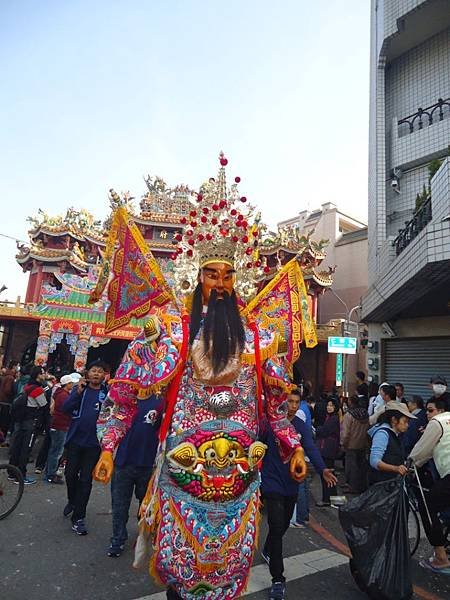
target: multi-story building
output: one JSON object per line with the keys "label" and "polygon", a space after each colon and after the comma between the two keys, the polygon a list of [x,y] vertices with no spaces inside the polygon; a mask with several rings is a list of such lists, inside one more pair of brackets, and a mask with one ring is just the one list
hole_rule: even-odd
{"label": "multi-story building", "polygon": [[[327,202],[318,209],[311,211],[304,210],[295,216],[278,224],[279,229],[293,229],[298,231],[300,235],[310,236],[315,240],[322,240],[326,251],[321,267],[324,272],[328,271],[332,277],[332,282],[327,287],[328,292],[319,295],[316,309],[319,337],[322,341],[318,348],[311,350],[304,350],[302,359],[305,366],[305,375],[316,382],[317,386],[322,385],[329,390],[335,382],[335,354],[328,355],[326,334],[333,336],[347,335],[358,338],[362,337],[363,327],[359,322],[361,296],[367,292],[367,226],[359,220],[344,213],[333,203]],[[348,355],[344,361],[346,385],[347,391],[353,392],[356,381],[356,371],[366,367],[366,355],[364,347],[358,346],[357,355]]]}
{"label": "multi-story building", "polygon": [[450,378],[450,127],[450,0],[371,0],[371,66],[369,160],[369,244],[368,257],[369,289],[363,300],[362,317],[369,327],[369,369],[373,380],[403,381],[408,393],[428,394],[427,384],[434,373]]}

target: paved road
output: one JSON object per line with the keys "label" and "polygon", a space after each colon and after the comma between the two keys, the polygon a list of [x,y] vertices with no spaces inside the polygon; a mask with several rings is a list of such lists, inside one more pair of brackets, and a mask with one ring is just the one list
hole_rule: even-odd
{"label": "paved road", "polygon": [[[106,557],[111,523],[109,489],[95,483],[88,511],[89,536],[80,537],[71,532],[70,522],[61,515],[65,501],[65,486],[52,486],[40,481],[36,485],[27,487],[20,505],[12,515],[0,523],[0,597],[10,600],[52,600],[60,598],[66,600],[162,600],[165,596],[146,573],[132,570],[132,549],[128,546],[120,559]],[[332,596],[334,600],[361,600],[367,597],[355,587],[348,570],[348,562],[339,543],[344,541],[337,519],[337,511],[333,509],[313,509],[316,526],[303,530],[290,529],[287,534],[285,546],[288,599],[322,600]],[[418,596],[429,600],[450,598],[450,577],[424,572],[414,560],[414,583],[425,591]],[[268,569],[258,554],[255,558],[249,589],[244,598],[251,600],[266,599],[270,580]],[[429,548],[424,540],[419,550],[418,559],[427,555]],[[134,519],[130,526],[131,539],[136,534],[137,528]],[[0,449],[0,460],[7,458],[5,450]],[[263,520],[261,536],[265,534],[266,528]],[[313,484],[313,494],[318,488]]]}

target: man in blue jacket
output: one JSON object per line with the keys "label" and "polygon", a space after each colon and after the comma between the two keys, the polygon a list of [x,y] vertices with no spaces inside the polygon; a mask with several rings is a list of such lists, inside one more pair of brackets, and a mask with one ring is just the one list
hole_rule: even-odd
{"label": "man in blue jacket", "polygon": [[88,533],[84,520],[86,515],[86,510],[92,487],[92,472],[100,455],[100,446],[97,438],[96,425],[102,404],[107,394],[107,389],[103,382],[109,367],[103,361],[95,361],[88,366],[86,378],[82,378],[64,403],[62,409],[66,414],[71,414],[72,418],[66,438],[66,454],[67,460],[65,474],[68,497],[68,502],[63,512],[66,517],[72,515],[72,530],[79,535],[84,535]]}
{"label": "man in blue jacket", "polygon": [[140,505],[145,495],[153,467],[158,446],[158,434],[163,406],[163,397],[154,395],[149,398],[138,401],[137,412],[131,427],[119,445],[114,462],[114,470],[111,482],[112,520],[112,534],[110,546],[106,555],[113,557],[119,557],[124,549],[124,545],[128,537],[127,524],[129,517],[129,512],[133,491]]}
{"label": "man in blue jacket", "polygon": [[[285,580],[284,575],[282,539],[289,526],[297,500],[298,490],[298,484],[290,477],[289,465],[282,462],[275,437],[269,427],[263,440],[267,445],[267,450],[263,461],[261,473],[262,481],[261,490],[267,511],[269,530],[263,549],[262,554],[268,564],[272,578],[272,585],[269,596],[270,600],[283,600],[285,596]],[[301,436],[302,447],[316,470],[330,488],[338,482],[331,469],[327,469],[319,452],[313,441],[311,431],[307,426],[305,422],[296,416],[300,401],[300,397],[293,394],[288,397],[288,418],[296,430]]]}

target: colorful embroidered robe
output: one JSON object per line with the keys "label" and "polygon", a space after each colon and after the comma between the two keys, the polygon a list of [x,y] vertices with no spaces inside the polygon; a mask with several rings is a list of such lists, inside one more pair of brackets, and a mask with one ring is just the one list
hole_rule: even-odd
{"label": "colorful embroidered robe", "polygon": [[[264,392],[264,415],[257,415],[255,354],[253,332],[246,326],[246,343],[234,380],[226,385],[210,385],[202,381],[190,354],[185,364],[166,441],[160,445],[156,468],[141,509],[140,538],[145,539],[152,535],[154,551],[150,563],[150,571],[159,582],[171,586],[186,600],[200,599],[221,600],[236,598],[244,591],[248,578],[258,534],[260,466],[266,448],[257,438],[264,416],[277,436],[283,461],[288,461],[294,449],[300,445],[298,436],[286,417],[286,395],[291,386],[281,360],[276,356],[277,344],[276,334],[260,331],[259,340]],[[164,315],[159,338],[153,347],[145,342],[143,333],[130,343],[110,391],[114,405],[101,433],[103,450],[114,451],[132,423],[139,397],[145,397],[162,386],[161,394],[177,368],[182,335],[180,319],[168,310]]]}

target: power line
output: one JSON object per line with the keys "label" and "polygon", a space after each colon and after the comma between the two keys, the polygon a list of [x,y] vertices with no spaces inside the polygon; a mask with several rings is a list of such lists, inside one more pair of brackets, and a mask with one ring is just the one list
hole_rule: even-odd
{"label": "power line", "polygon": [[0,236],[6,238],[10,239],[14,241],[23,243],[28,244],[29,244],[29,241],[25,241],[20,239],[16,237],[11,236],[1,233],[0,232]]}

